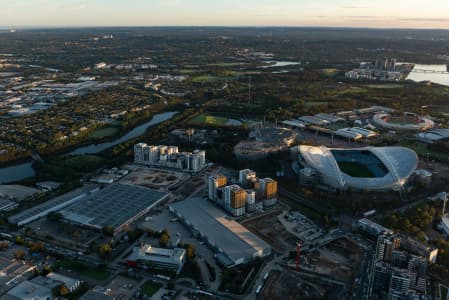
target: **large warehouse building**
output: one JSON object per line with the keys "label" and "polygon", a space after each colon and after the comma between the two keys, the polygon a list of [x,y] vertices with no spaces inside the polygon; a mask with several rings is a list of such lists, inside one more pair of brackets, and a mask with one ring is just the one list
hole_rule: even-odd
{"label": "large warehouse building", "polygon": [[332,149],[325,147],[299,146],[298,161],[302,167],[314,170],[318,175],[318,181],[336,190],[344,190],[351,189],[356,190],[377,191],[400,190],[404,187],[410,177],[416,169],[418,162],[418,157],[416,153],[410,149],[402,147],[369,147],[357,149]]}
{"label": "large warehouse building", "polygon": [[172,204],[169,207],[174,214],[197,235],[204,239],[207,243],[216,253],[216,257],[220,263],[227,267],[231,267],[237,265],[248,262],[257,257],[264,257],[271,254],[271,247],[264,241],[238,223],[232,220],[221,210],[208,201],[201,198],[190,198],[190,199]]}
{"label": "large warehouse building", "polygon": [[156,206],[168,196],[168,194],[147,188],[123,184],[114,183],[101,190],[91,194],[72,204],[60,211],[66,221],[95,229],[101,229],[106,226],[111,226],[115,232],[119,231],[125,226],[131,223],[148,212],[152,208]]}

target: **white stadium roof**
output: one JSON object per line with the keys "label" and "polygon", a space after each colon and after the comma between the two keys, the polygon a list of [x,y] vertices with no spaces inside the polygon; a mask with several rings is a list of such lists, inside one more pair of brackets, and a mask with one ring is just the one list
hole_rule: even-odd
{"label": "white stadium roof", "polygon": [[[299,151],[301,158],[301,163],[306,166],[315,169],[320,175],[322,182],[339,190],[351,189],[376,191],[397,190],[401,189],[417,167],[418,161],[418,157],[415,152],[407,148],[401,147],[370,147],[355,149],[331,149],[326,147],[300,146]],[[384,176],[372,177],[354,177],[342,172],[332,150],[345,151],[357,151],[364,152],[368,151],[382,162],[387,171]]]}

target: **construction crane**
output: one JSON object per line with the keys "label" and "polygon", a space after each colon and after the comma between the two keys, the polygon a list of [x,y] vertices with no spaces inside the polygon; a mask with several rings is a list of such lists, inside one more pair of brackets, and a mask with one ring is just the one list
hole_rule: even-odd
{"label": "construction crane", "polygon": [[300,264],[301,246],[301,243],[298,242],[296,248],[296,270],[298,273]]}

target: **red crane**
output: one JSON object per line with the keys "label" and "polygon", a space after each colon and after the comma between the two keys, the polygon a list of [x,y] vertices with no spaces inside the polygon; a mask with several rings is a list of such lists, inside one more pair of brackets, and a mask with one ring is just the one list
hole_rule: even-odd
{"label": "red crane", "polygon": [[301,243],[297,243],[296,252],[296,271],[299,271],[300,262],[301,248]]}

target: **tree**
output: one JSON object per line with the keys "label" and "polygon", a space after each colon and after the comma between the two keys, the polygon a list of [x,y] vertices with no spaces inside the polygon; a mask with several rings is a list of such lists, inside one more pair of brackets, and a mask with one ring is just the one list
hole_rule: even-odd
{"label": "tree", "polygon": [[62,297],[66,296],[70,294],[70,290],[63,284],[60,284],[52,289],[52,295],[56,297]]}
{"label": "tree", "polygon": [[4,250],[8,249],[9,245],[10,244],[6,241],[2,241],[1,243],[0,241],[0,251],[4,251]]}
{"label": "tree", "polygon": [[20,245],[24,245],[25,243],[24,239],[20,236],[16,236],[15,241],[16,243]]}
{"label": "tree", "polygon": [[29,245],[29,251],[31,254],[45,251],[45,244],[41,242],[30,242]]}
{"label": "tree", "polygon": [[196,250],[195,247],[191,244],[186,244],[185,247],[186,251],[186,255],[188,259],[192,259],[194,258],[196,253],[195,254]]}
{"label": "tree", "polygon": [[97,251],[99,256],[104,259],[105,258],[109,257],[110,253],[111,255],[112,250],[111,246],[108,244],[101,244],[103,245],[99,246]]}
{"label": "tree", "polygon": [[22,260],[25,258],[25,252],[22,250],[15,250],[13,253],[14,258]]}
{"label": "tree", "polygon": [[102,228],[102,233],[106,236],[112,237],[114,234],[114,230],[112,226],[107,225]]}
{"label": "tree", "polygon": [[169,233],[167,229],[164,229],[161,234],[159,242],[160,246],[165,247],[166,247],[170,239],[170,237]]}

